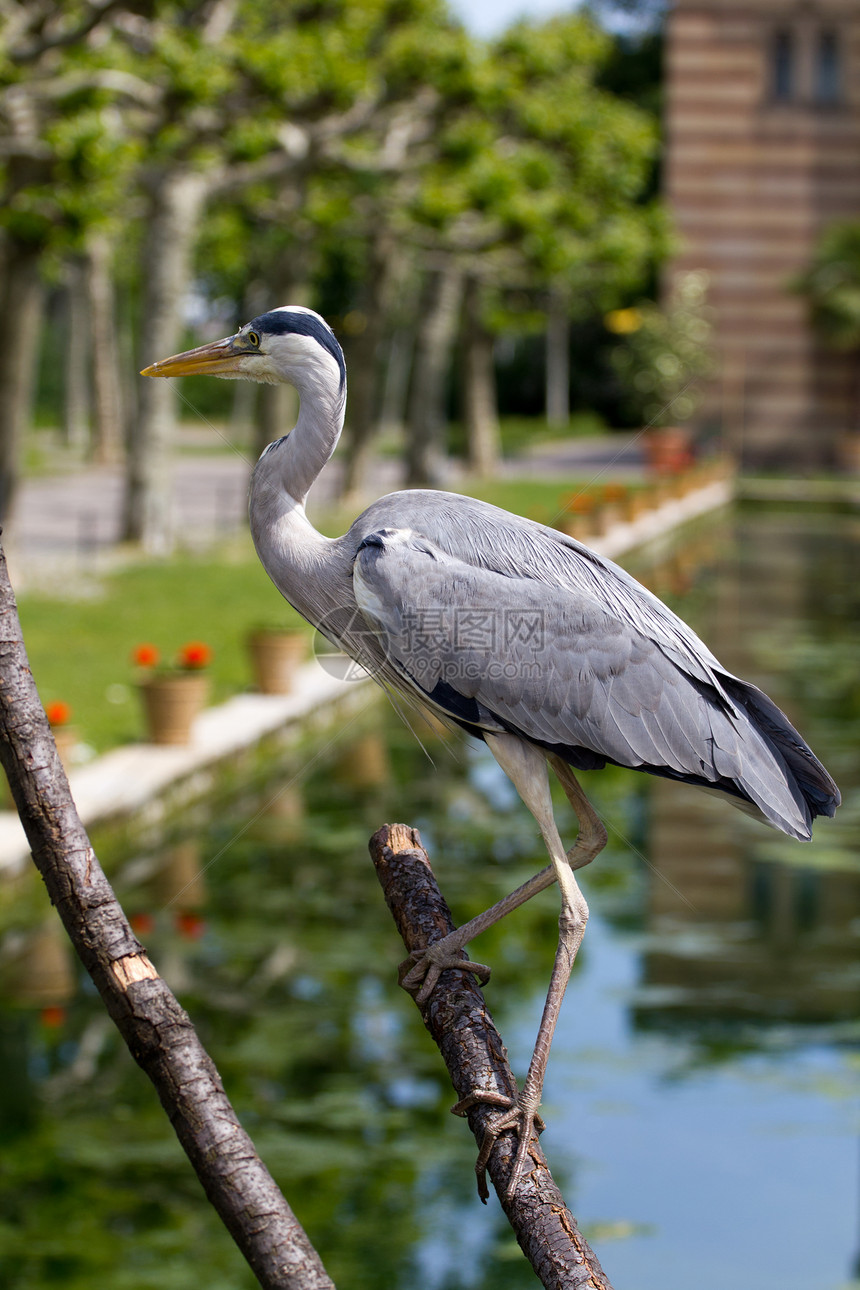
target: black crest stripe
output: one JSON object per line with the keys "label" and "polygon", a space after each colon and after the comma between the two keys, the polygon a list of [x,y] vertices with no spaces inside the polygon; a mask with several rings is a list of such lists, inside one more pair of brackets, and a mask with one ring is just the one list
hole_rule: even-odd
{"label": "black crest stripe", "polygon": [[346,370],[342,349],[330,329],[320,319],[313,315],[287,309],[270,311],[254,318],[248,325],[251,329],[262,333],[279,335],[296,334],[311,337],[333,357],[338,365],[340,373],[340,384],[342,389],[346,379]]}

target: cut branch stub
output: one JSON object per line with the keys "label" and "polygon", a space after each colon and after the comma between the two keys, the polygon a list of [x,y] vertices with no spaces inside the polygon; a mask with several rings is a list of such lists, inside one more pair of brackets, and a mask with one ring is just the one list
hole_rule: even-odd
{"label": "cut branch stub", "polygon": [[[505,1132],[495,1144],[487,1170],[520,1245],[546,1290],[611,1290],[611,1286],[558,1189],[536,1136],[529,1145],[533,1171],[524,1174],[512,1199],[504,1196],[516,1148],[515,1135]],[[429,999],[419,1007],[425,1025],[439,1048],[460,1100],[478,1089],[515,1098],[517,1089],[502,1041],[485,1006],[483,994],[471,973],[449,970],[443,972]],[[370,850],[387,903],[408,951],[422,950],[455,929],[450,912],[440,892],[418,832],[406,825],[384,825],[370,840]],[[467,1111],[468,1122],[480,1148],[495,1109],[478,1103]]]}

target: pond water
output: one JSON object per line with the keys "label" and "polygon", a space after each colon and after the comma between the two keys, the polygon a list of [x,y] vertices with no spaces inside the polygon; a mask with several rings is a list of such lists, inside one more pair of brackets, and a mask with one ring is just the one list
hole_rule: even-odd
{"label": "pond water", "polygon": [[[611,832],[608,849],[581,879],[593,913],[560,1020],[546,1083],[544,1144],[551,1166],[617,1290],[842,1290],[858,1283],[858,1164],[856,1106],[860,914],[857,619],[860,524],[854,518],[740,512],[685,532],[683,545],[643,557],[634,571],[692,622],[727,666],[763,686],[791,715],[840,783],[846,804],[802,847],[696,790],[615,769],[582,777]],[[367,858],[366,839],[386,819],[418,825],[455,918],[470,917],[545,863],[533,823],[484,748],[424,730],[425,753],[395,715],[368,696],[367,708],[339,729],[291,752],[265,785],[246,786],[190,815],[169,837],[129,855],[116,837],[95,839],[141,938],[193,1017],[238,1110],[341,1290],[493,1290],[536,1285],[494,1201],[483,1208],[473,1191],[474,1146],[464,1123],[447,1114],[452,1095],[442,1063],[394,976],[402,950]],[[56,923],[30,879],[0,899],[0,1285],[18,1288],[111,1286],[111,1290],[231,1290],[256,1285],[207,1205],[145,1078],[133,1064],[71,957]],[[534,1037],[555,944],[558,896],[549,890],[475,944],[495,971],[485,993],[517,1072],[523,1073]],[[564,837],[573,831],[562,800],[557,810]]]}

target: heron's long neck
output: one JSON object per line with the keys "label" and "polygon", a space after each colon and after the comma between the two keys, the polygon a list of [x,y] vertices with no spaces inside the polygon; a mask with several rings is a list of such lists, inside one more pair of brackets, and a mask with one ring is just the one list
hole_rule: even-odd
{"label": "heron's long neck", "polygon": [[255,545],[263,565],[277,587],[298,610],[313,621],[318,621],[320,612],[326,609],[313,589],[320,587],[320,575],[330,563],[334,544],[316,531],[306,517],[304,505],[309,490],[334,451],[342,430],[345,402],[344,393],[331,384],[317,379],[298,386],[301,402],[296,426],[289,435],[268,447],[259,460],[252,475],[250,495],[250,522]]}
{"label": "heron's long neck", "polygon": [[300,409],[296,425],[288,437],[268,449],[261,461],[270,455],[278,464],[281,486],[296,501],[303,505],[314,482],[334,452],[342,430],[345,410],[345,388],[339,388],[327,368],[309,373],[301,373],[294,382],[300,397]]}

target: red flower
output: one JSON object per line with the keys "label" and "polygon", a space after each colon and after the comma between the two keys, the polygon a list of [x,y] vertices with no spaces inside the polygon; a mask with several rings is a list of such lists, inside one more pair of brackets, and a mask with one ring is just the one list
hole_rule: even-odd
{"label": "red flower", "polygon": [[148,913],[142,912],[130,917],[129,921],[130,925],[135,933],[145,936],[151,934],[155,926],[155,921],[152,915]]}
{"label": "red flower", "polygon": [[205,668],[212,660],[212,651],[207,644],[197,641],[193,641],[185,644],[179,652],[177,660],[179,668],[190,670],[197,670]]}
{"label": "red flower", "polygon": [[155,645],[148,643],[144,643],[137,646],[132,653],[132,661],[138,666],[144,668],[151,668],[156,666],[160,659],[160,653],[158,649]]}
{"label": "red flower", "polygon": [[49,1005],[42,1009],[40,1015],[40,1019],[43,1025],[47,1028],[55,1029],[60,1027],[65,1023],[67,1014],[65,1008],[57,1005]]}
{"label": "red flower", "polygon": [[63,701],[58,700],[48,704],[45,710],[49,724],[53,727],[63,726],[70,720],[71,714],[71,709],[69,705]]}
{"label": "red flower", "polygon": [[206,929],[205,920],[200,916],[192,912],[183,912],[176,915],[174,925],[178,933],[183,939],[196,940],[202,937]]}

